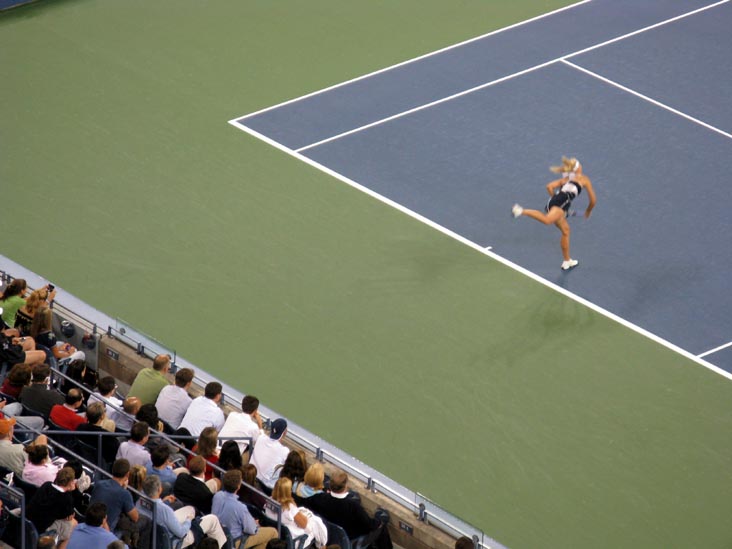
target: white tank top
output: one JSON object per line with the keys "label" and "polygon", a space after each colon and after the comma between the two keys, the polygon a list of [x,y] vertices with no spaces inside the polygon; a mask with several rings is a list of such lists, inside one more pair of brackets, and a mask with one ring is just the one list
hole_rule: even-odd
{"label": "white tank top", "polygon": [[561,187],[560,191],[574,195],[576,197],[579,193],[581,188],[579,184],[572,180],[576,176],[576,172],[565,172],[561,175],[566,178],[571,179]]}

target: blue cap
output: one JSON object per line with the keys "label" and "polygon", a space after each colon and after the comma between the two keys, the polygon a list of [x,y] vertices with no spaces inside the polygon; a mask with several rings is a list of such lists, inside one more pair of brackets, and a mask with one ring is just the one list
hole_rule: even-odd
{"label": "blue cap", "polygon": [[287,424],[286,420],[282,418],[278,418],[272,422],[271,427],[270,438],[275,440],[279,440],[287,429]]}

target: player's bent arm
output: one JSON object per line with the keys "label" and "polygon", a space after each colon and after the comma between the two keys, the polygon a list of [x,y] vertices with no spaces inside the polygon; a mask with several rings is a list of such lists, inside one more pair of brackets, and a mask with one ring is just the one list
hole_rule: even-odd
{"label": "player's bent arm", "polygon": [[588,206],[585,212],[585,217],[588,218],[590,217],[592,211],[596,204],[596,196],[593,188],[591,183],[589,179],[585,177],[585,181],[583,186],[586,190],[588,194],[589,202]]}
{"label": "player's bent arm", "polygon": [[558,188],[562,186],[568,179],[569,178],[561,178],[548,183],[546,186],[547,191],[550,196],[552,196]]}

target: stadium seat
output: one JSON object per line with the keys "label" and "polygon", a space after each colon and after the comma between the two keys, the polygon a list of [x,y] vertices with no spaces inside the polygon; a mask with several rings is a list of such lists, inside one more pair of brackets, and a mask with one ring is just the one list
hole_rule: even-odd
{"label": "stadium seat", "polygon": [[33,497],[38,489],[36,485],[24,480],[17,475],[14,475],[13,482],[13,486],[17,488],[22,491],[25,495],[26,503],[30,502]]}
{"label": "stadium seat", "polygon": [[[262,509],[253,504],[246,503],[247,508],[252,517],[257,520],[261,523],[266,517]],[[275,524],[276,526],[276,521]]]}
{"label": "stadium seat", "polygon": [[[12,513],[8,513],[8,522],[7,527],[0,540],[8,544],[15,549],[36,549],[40,537],[35,526],[29,519],[25,518],[25,548],[22,544],[21,517]],[[43,533],[43,535],[50,535],[56,538],[56,532],[52,530]]]}
{"label": "stadium seat", "polygon": [[[45,432],[46,436],[54,441],[62,447],[56,447],[56,454],[71,460],[73,456],[63,450],[69,450],[75,452],[77,447],[77,438],[73,432],[60,426],[53,422],[50,418],[46,418],[47,428]],[[92,461],[96,462],[96,458]]]}
{"label": "stadium seat", "polygon": [[243,534],[235,539],[231,538],[231,536],[227,528],[224,528],[224,531],[227,537],[228,547],[235,548],[235,547],[244,548],[246,542],[250,536],[250,534]]}
{"label": "stadium seat", "polygon": [[358,538],[351,540],[351,545],[352,549],[367,549],[379,536],[384,525],[382,523],[379,527],[367,534]]}
{"label": "stadium seat", "polygon": [[292,538],[292,536],[288,528],[283,526],[281,530],[281,539],[287,543],[288,549],[304,549],[306,540],[308,536],[304,533],[296,538]]}
{"label": "stadium seat", "polygon": [[168,531],[164,526],[158,524],[156,527],[156,543],[157,549],[180,549],[182,545],[183,541],[182,539],[178,540],[173,538]]}
{"label": "stadium seat", "polygon": [[351,549],[351,543],[346,532],[341,526],[323,519],[323,520],[328,532],[328,545],[337,545],[342,549]]}
{"label": "stadium seat", "polygon": [[100,463],[98,463],[98,449],[94,446],[78,438],[75,441],[73,451],[86,460],[97,465],[106,471],[109,465],[102,458]]}
{"label": "stadium seat", "polygon": [[5,482],[6,477],[12,472],[9,468],[2,466],[0,466],[0,480],[1,482]]}
{"label": "stadium seat", "polygon": [[39,417],[43,418],[45,422],[46,421],[46,417],[43,413],[28,407],[24,403],[23,406],[23,411],[22,415],[28,416]]}

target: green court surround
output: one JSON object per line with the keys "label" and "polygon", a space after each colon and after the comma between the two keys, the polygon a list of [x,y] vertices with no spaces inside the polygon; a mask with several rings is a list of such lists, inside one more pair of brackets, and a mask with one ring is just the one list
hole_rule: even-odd
{"label": "green court surround", "polygon": [[511,548],[680,547],[724,548],[732,545],[731,386],[727,380],[347,186],[230,127],[227,120],[545,12],[568,2],[515,1],[510,3],[425,1],[375,2],[156,1],[49,0],[0,15],[0,159],[2,252],[107,313],[125,319],[240,390],[256,394],[269,406],[413,490],[419,491]]}

